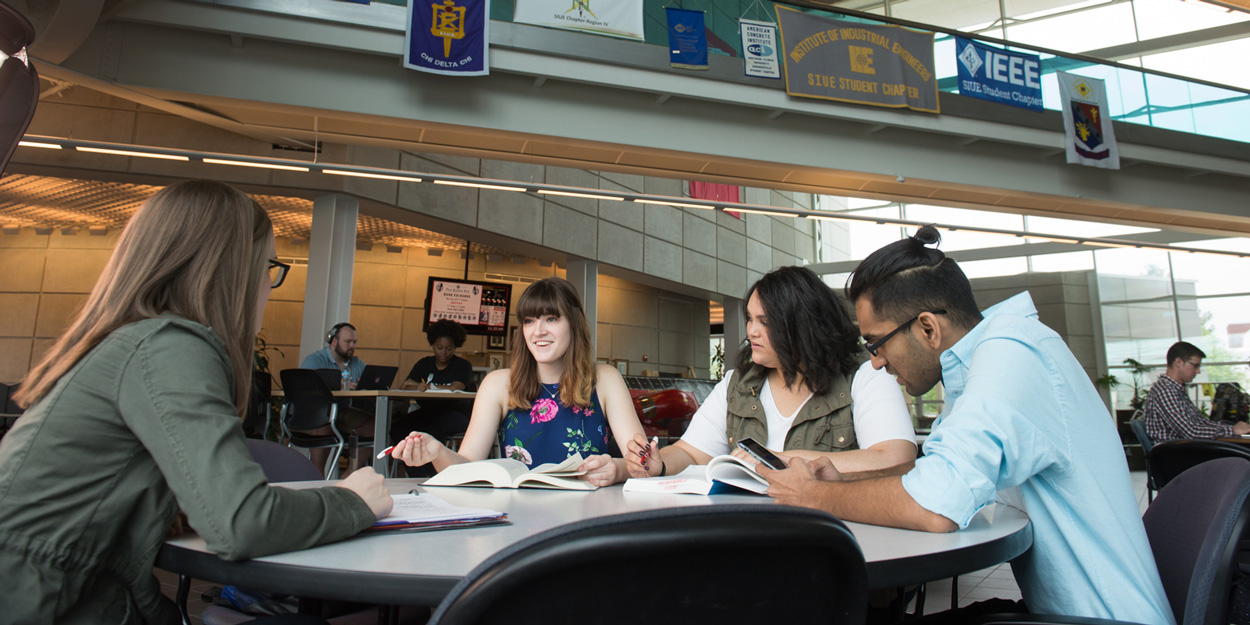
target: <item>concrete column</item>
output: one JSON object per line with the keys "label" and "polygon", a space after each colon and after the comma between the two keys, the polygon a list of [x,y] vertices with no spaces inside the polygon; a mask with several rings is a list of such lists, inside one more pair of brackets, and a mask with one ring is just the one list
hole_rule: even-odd
{"label": "concrete column", "polygon": [[597,261],[587,260],[569,260],[567,264],[566,279],[573,284],[581,297],[590,331],[591,349],[591,354],[597,354],[597,301],[598,265]]}
{"label": "concrete column", "polygon": [[742,308],[742,302],[739,298],[725,297],[723,301],[723,329],[725,360],[725,371],[735,368],[737,355],[745,339],[745,323]]}
{"label": "concrete column", "polygon": [[325,333],[336,323],[350,321],[350,309],[359,202],[355,197],[338,194],[318,195],[314,200],[312,225],[300,347],[300,360],[325,346]]}

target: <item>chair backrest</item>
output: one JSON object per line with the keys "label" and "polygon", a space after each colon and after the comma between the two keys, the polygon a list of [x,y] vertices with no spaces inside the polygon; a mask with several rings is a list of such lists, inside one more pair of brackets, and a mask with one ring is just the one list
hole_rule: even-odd
{"label": "chair backrest", "polygon": [[429,622],[433,625],[534,622],[646,623],[656,616],[663,622],[737,624],[783,623],[862,624],[866,616],[867,575],[863,556],[853,535],[840,520],[820,511],[774,505],[740,504],[659,509],[597,518],[558,527],[530,537],[498,553],[474,569],[446,597]]}
{"label": "chair backrest", "polygon": [[269,482],[274,483],[282,482],[324,480],[324,476],[311,460],[294,449],[278,443],[257,439],[246,439],[246,443],[253,459],[261,466]]}
{"label": "chair backrest", "polygon": [[302,431],[312,430],[329,424],[331,419],[331,410],[335,403],[330,389],[322,380],[316,370],[302,369],[286,369],[279,372],[287,404],[295,409],[286,411],[286,426],[289,430]]}
{"label": "chair backrest", "polygon": [[1250,446],[1211,440],[1178,440],[1162,442],[1154,445],[1147,456],[1147,470],[1157,489],[1162,489],[1173,479],[1188,469],[1213,459],[1231,457],[1250,459]]}
{"label": "chair backrest", "polygon": [[1160,575],[1178,625],[1210,625],[1228,623],[1230,592],[1238,557],[1238,545],[1250,513],[1250,461],[1242,458],[1222,458],[1202,463],[1182,473],[1159,492],[1145,513],[1143,520]]}
{"label": "chair backrest", "polygon": [[1145,423],[1143,418],[1138,417],[1130,419],[1129,423],[1132,430],[1141,447],[1143,454],[1148,454],[1154,445],[1154,443],[1147,433]]}

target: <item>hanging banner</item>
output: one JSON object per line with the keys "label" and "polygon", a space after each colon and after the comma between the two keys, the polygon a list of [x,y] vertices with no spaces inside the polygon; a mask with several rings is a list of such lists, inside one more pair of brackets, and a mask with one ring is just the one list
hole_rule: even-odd
{"label": "hanging banner", "polygon": [[1006,51],[971,40],[956,36],[957,69],[960,94],[1040,112],[1044,110],[1040,80],[1040,56]]}
{"label": "hanging banner", "polygon": [[934,72],[933,33],[916,31],[900,27],[850,22],[812,15],[775,4],[781,35],[781,49],[786,59],[785,68],[786,91],[790,95],[938,113],[939,106],[937,83]]}
{"label": "hanging banner", "polygon": [[405,46],[404,66],[410,69],[446,75],[477,76],[489,74],[488,54],[489,30],[489,0],[410,0],[408,7],[408,23]]}
{"label": "hanging banner", "polygon": [[777,27],[775,23],[743,19],[739,19],[739,26],[744,62],[744,75],[768,78],[780,78],[779,59],[777,53],[776,35]]}
{"label": "hanging banner", "polygon": [[698,11],[670,7],[666,9],[670,50],[670,67],[683,69],[704,70],[708,69],[708,45],[703,11]]}
{"label": "hanging banner", "polygon": [[643,0],[516,0],[513,22],[568,30],[579,31],[643,41],[644,37],[643,16]]}
{"label": "hanging banner", "polygon": [[1119,169],[1119,158],[1107,101],[1104,81],[1073,74],[1057,71],[1065,133],[1066,161],[1070,164],[1077,164],[1108,169]]}

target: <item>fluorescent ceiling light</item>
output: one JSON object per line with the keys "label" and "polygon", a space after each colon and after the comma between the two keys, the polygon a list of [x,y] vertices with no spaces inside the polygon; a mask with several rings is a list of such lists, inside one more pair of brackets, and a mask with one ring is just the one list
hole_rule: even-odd
{"label": "fluorescent ceiling light", "polygon": [[728,207],[724,209],[738,212],[783,217],[796,217],[797,215],[789,213],[743,208],[730,208]]}
{"label": "fluorescent ceiling light", "polygon": [[525,187],[514,187],[467,182],[444,180],[432,180],[436,184],[443,184],[447,185],[487,189],[506,191],[514,191],[523,192],[527,190]]}
{"label": "fluorescent ceiling light", "polygon": [[228,160],[209,158],[202,158],[203,163],[230,165],[291,171],[309,172],[308,167],[301,167],[275,164]]}
{"label": "fluorescent ceiling light", "polygon": [[540,189],[536,192],[540,194],[554,195],[593,199],[619,201],[624,201],[623,197],[616,196],[600,195],[576,192],[561,191],[557,190]]}
{"label": "fluorescent ceiling light", "polygon": [[633,201],[637,203],[672,206],[675,207],[683,207],[710,210],[715,209],[715,205],[708,205],[687,203],[672,201],[666,201],[646,199],[639,199],[635,198]]}
{"label": "fluorescent ceiling light", "polygon": [[62,149],[62,146],[56,144],[31,141],[19,141],[17,145],[24,147],[29,147],[49,149]]}
{"label": "fluorescent ceiling light", "polygon": [[181,161],[189,161],[189,158],[185,156],[133,151],[91,147],[79,146],[76,149],[83,152],[87,152],[139,157]]}
{"label": "fluorescent ceiling light", "polygon": [[321,173],[336,175],[377,179],[381,179],[412,182],[421,182],[422,178],[417,177],[357,172],[341,170],[323,169]]}
{"label": "fluorescent ceiling light", "polygon": [[1134,248],[1139,247],[1138,245],[1106,241],[1094,240],[1087,240],[1083,242],[1088,245],[1092,245],[1105,247],[1126,248]]}

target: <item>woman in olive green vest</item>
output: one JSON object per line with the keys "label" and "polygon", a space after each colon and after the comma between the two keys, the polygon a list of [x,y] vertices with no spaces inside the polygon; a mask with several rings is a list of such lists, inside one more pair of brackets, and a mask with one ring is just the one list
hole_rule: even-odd
{"label": "woman in olive green vest", "polygon": [[92,623],[129,624],[180,623],[179,613],[151,572],[166,532],[180,530],[179,509],[212,551],[227,560],[238,560],[340,540],[359,532],[390,511],[392,502],[380,478],[370,467],[352,474],[336,487],[305,490],[270,488],[261,467],[251,459],[240,425],[250,389],[253,345],[271,289],[280,286],[288,267],[276,261],[271,221],[263,208],[238,190],[214,181],[188,181],[164,188],[143,204],[131,219],[80,314],[24,380],[17,400],[30,407],[0,443],[0,623]]}
{"label": "woman in olive green vest", "polygon": [[915,459],[916,450],[913,425],[899,387],[889,374],[871,368],[863,354],[858,333],[845,307],[815,273],[803,267],[781,267],[765,275],[749,289],[743,299],[748,343],[741,348],[736,369],[718,384],[697,411],[683,437],[673,445],[657,450],[641,435],[627,442],[625,457],[632,477],[650,477],[676,474],[692,464],[705,464],[715,456],[729,453],[754,462],[743,452],[734,443],[748,436],[775,451],[810,460],[826,454],[842,472],[887,468]]}

